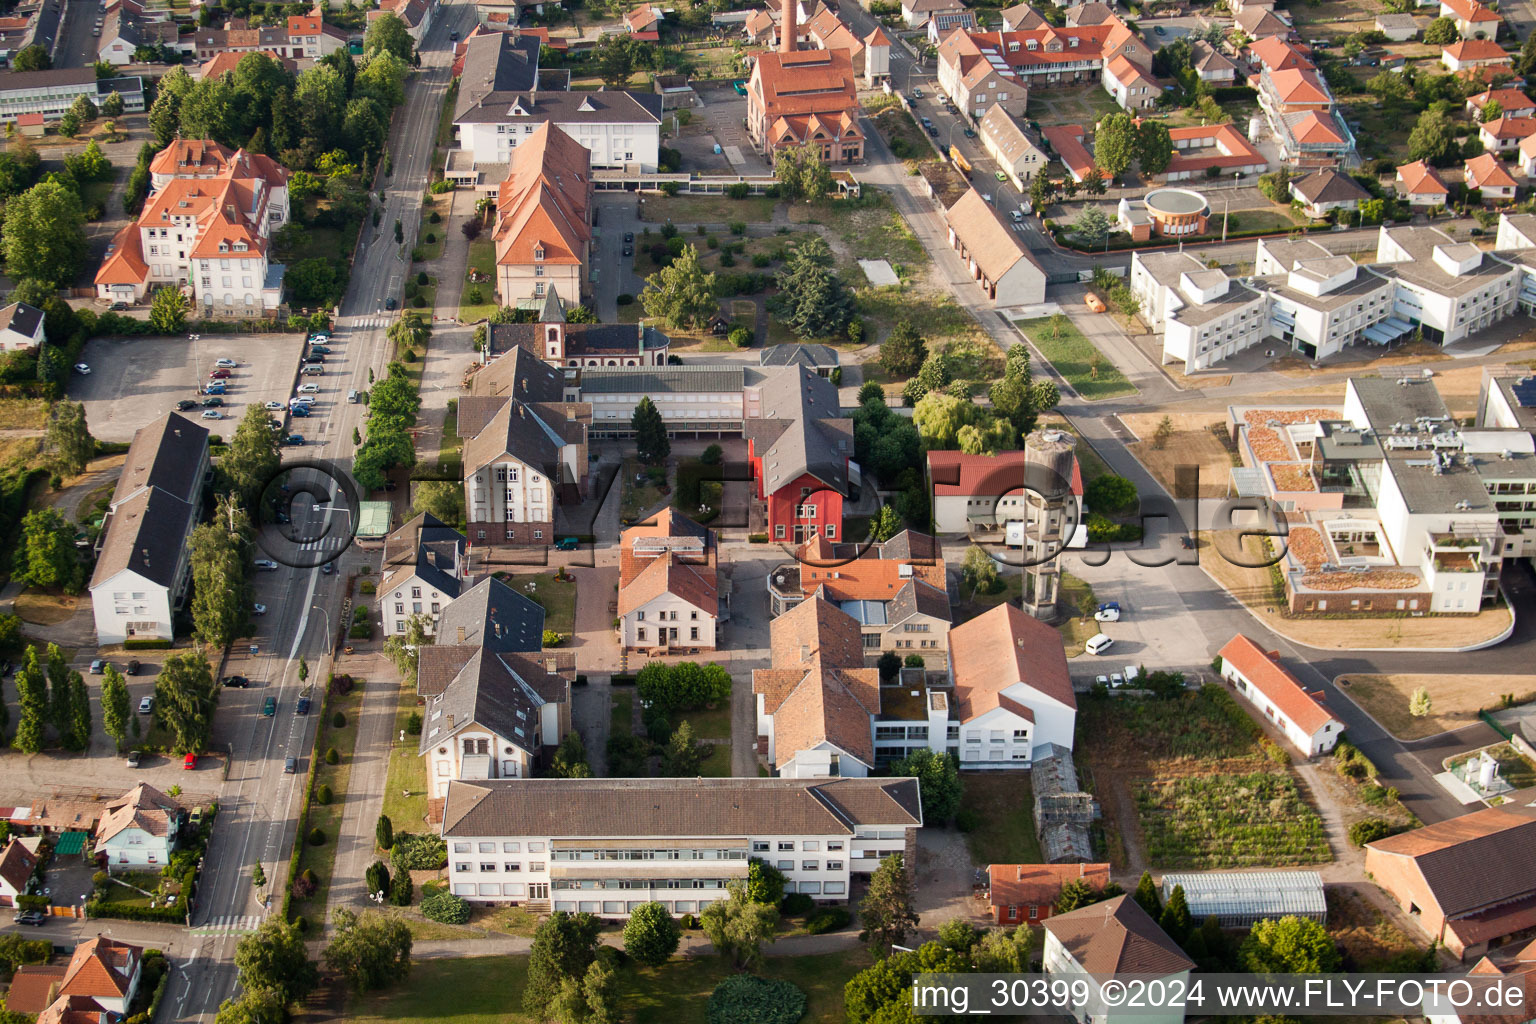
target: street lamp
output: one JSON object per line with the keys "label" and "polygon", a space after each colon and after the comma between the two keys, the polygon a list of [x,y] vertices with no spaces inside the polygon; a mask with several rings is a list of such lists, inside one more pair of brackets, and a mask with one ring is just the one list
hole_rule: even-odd
{"label": "street lamp", "polygon": [[334,645],[335,641],[335,636],[330,630],[328,610],[317,604],[312,604],[311,609],[318,611],[324,616],[328,649]]}

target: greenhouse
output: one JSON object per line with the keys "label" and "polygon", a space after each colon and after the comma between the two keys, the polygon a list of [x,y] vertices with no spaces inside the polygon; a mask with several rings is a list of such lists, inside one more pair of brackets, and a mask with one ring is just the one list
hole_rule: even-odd
{"label": "greenhouse", "polygon": [[1246,927],[1259,920],[1293,915],[1323,922],[1327,919],[1324,886],[1320,874],[1314,871],[1247,871],[1243,872],[1171,873],[1162,878],[1162,892],[1165,903],[1177,885],[1183,888],[1191,917],[1197,921],[1214,916],[1223,927]]}

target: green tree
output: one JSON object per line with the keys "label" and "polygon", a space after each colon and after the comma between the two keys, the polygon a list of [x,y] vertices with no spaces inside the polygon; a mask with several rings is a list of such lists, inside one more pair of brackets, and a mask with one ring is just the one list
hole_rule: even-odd
{"label": "green tree", "polygon": [[1417,718],[1425,718],[1431,714],[1433,707],[1432,698],[1425,687],[1420,686],[1414,690],[1410,697],[1409,708],[1411,716]]}
{"label": "green tree", "polygon": [[276,992],[266,989],[248,989],[242,993],[238,999],[227,999],[222,1002],[216,1014],[214,1024],[286,1024],[288,1017],[287,1008],[282,1005]]}
{"label": "green tree", "polygon": [[613,1024],[618,1020],[619,1012],[617,1001],[617,977],[613,964],[615,954],[610,950],[602,949],[580,978],[564,978],[549,1010],[549,1017],[565,1024]]}
{"label": "green tree", "polygon": [[928,356],[926,343],[908,319],[902,319],[896,324],[880,347],[880,361],[888,376],[895,378],[905,378],[916,374]]}
{"label": "green tree", "polygon": [[1030,961],[1029,955],[1033,944],[1033,936],[1028,924],[1021,924],[1011,932],[1001,929],[992,929],[983,934],[973,953],[975,967],[978,972],[1018,974],[1026,970]]}
{"label": "green tree", "polygon": [[180,113],[182,102],[191,91],[195,84],[184,68],[177,66],[157,82],[156,98],[150,109],[148,116],[149,125],[159,146],[165,146],[175,139],[180,129]]}
{"label": "green tree", "polygon": [[251,402],[218,464],[219,469],[230,489],[239,496],[242,507],[253,508],[259,506],[264,488],[280,470],[282,458],[272,415],[259,404]]}
{"label": "green tree", "polygon": [[544,1020],[566,979],[581,979],[596,958],[600,923],[593,915],[586,913],[570,914],[564,911],[557,911],[538,925],[531,946],[523,995],[523,1009],[528,1015]]}
{"label": "green tree", "polygon": [[387,52],[404,61],[410,61],[414,48],[413,41],[403,20],[390,11],[369,20],[365,37],[364,52],[369,55],[379,52]]}
{"label": "green tree", "polygon": [[1047,174],[1040,172],[1031,180],[1029,189],[1030,209],[1034,211],[1043,211],[1049,204],[1054,194],[1055,189],[1053,183]]}
{"label": "green tree", "polygon": [[[947,354],[942,352],[934,352],[929,355],[914,377],[904,385],[902,393],[904,403],[915,407],[927,394],[944,390],[953,380],[951,361]],[[968,422],[971,416],[967,413],[961,422]]]}
{"label": "green tree", "polygon": [[234,495],[222,495],[214,517],[194,528],[189,546],[193,588],[191,611],[195,634],[201,642],[220,648],[235,638],[245,626],[252,595],[247,569],[250,531],[247,519]]}
{"label": "green tree", "polygon": [[982,933],[968,920],[956,918],[943,923],[938,930],[937,941],[947,948],[963,955],[969,955],[981,941]]}
{"label": "green tree", "polygon": [[83,404],[62,399],[51,406],[43,447],[51,467],[61,475],[77,475],[83,472],[96,450],[96,440],[90,435]]}
{"label": "green tree", "polygon": [[879,954],[888,953],[893,945],[902,943],[908,934],[918,926],[919,918],[913,908],[913,886],[900,855],[892,854],[882,859],[878,868],[872,875],[859,911],[864,931],[861,937],[870,942]]}
{"label": "green tree", "polygon": [[1459,40],[1459,33],[1454,19],[1447,16],[1436,17],[1425,29],[1423,38],[1425,43],[1432,46],[1447,46]]}
{"label": "green tree", "polygon": [[382,861],[374,861],[365,871],[365,886],[369,894],[388,894],[391,890],[391,878],[388,866]]}
{"label": "green tree", "polygon": [[101,697],[103,729],[114,741],[118,749],[122,748],[127,736],[131,711],[130,698],[124,678],[114,666],[108,663],[104,669]]}
{"label": "green tree", "polygon": [[1104,244],[1110,232],[1110,223],[1103,210],[1096,206],[1089,206],[1079,217],[1073,226],[1073,232],[1084,245],[1096,248]]}
{"label": "green tree", "polygon": [[962,561],[962,577],[970,587],[973,595],[978,593],[989,592],[996,586],[998,579],[997,563],[985,549],[977,545],[971,545],[966,551]]}
{"label": "green tree", "polygon": [[12,277],[34,278],[56,284],[73,284],[86,255],[85,218],[78,193],[57,181],[45,180],[9,200],[5,209],[4,247],[7,270]]}
{"label": "green tree", "polygon": [[913,420],[926,450],[948,450],[956,447],[958,431],[973,421],[979,410],[967,399],[961,399],[943,392],[934,391],[926,394],[917,402],[913,414]]}
{"label": "green tree", "polygon": [[1164,414],[1155,427],[1152,440],[1154,449],[1161,450],[1165,449],[1174,432],[1174,427],[1170,416]]}
{"label": "green tree", "polygon": [[376,844],[380,849],[389,850],[394,846],[394,836],[392,822],[387,815],[381,814],[376,821]]}
{"label": "green tree", "polygon": [[68,721],[60,729],[62,745],[69,751],[80,752],[88,749],[92,731],[92,719],[89,695],[82,676],[77,671],[70,671],[69,676],[70,699]]}
{"label": "green tree", "polygon": [[1170,894],[1168,900],[1159,917],[1159,926],[1177,943],[1182,944],[1190,934],[1193,924],[1186,897],[1182,886],[1176,885]]}
{"label": "green tree", "polygon": [[969,973],[975,968],[967,958],[935,941],[929,941],[913,952],[896,952],[877,960],[874,965],[858,973],[844,985],[845,1018],[848,1024],[914,1024],[922,1019],[911,1013],[912,976],[921,973]]}
{"label": "green tree", "polygon": [[1168,128],[1160,121],[1148,119],[1142,122],[1137,129],[1136,142],[1136,157],[1140,169],[1144,174],[1153,175],[1161,174],[1168,166],[1172,159],[1174,148]]}
{"label": "green tree", "polygon": [[121,116],[124,111],[124,102],[120,93],[111,92],[103,99],[100,109],[102,115],[109,118],[115,118]]}
{"label": "green tree", "polygon": [[1334,973],[1342,968],[1342,957],[1333,939],[1319,922],[1294,916],[1287,916],[1277,919],[1266,919],[1254,923],[1241,946],[1239,954],[1243,970],[1259,973]]}
{"label": "green tree", "polygon": [[318,984],[318,972],[314,963],[309,959],[303,935],[294,924],[284,921],[279,915],[265,919],[256,931],[241,938],[235,950],[234,961],[239,973],[239,982],[243,989],[271,992],[280,1006],[287,1007],[302,1001]]}
{"label": "green tree", "polygon": [[703,762],[710,752],[708,747],[696,741],[691,724],[684,719],[674,731],[663,748],[661,767],[661,774],[666,777],[682,778],[698,776]]}
{"label": "green tree", "polygon": [[73,114],[82,122],[88,122],[93,120],[97,117],[98,109],[96,105],[87,95],[80,94],[67,111]]}
{"label": "green tree", "polygon": [[728,886],[729,898],[711,903],[700,915],[701,927],[719,954],[740,970],[749,969],[761,963],[763,942],[772,942],[779,920],[779,911],[775,905],[753,902],[747,898],[745,886],[739,882],[730,882]]}
{"label": "green tree", "polygon": [[1139,500],[1134,483],[1125,478],[1113,475],[1104,475],[1094,479],[1085,490],[1085,502],[1092,511],[1112,516],[1127,512],[1135,508]]}
{"label": "green tree", "polygon": [[1054,381],[1042,378],[1031,382],[1029,388],[1029,402],[1032,412],[1038,413],[1048,411],[1056,407],[1060,401],[1060,392]]}
{"label": "green tree", "polygon": [[1135,124],[1128,113],[1118,112],[1106,116],[1099,124],[1095,135],[1094,160],[1096,166],[1116,179],[1127,170],[1136,154],[1138,137]]}
{"label": "green tree", "polygon": [[743,897],[749,902],[773,905],[778,905],[784,897],[787,880],[783,872],[762,858],[751,857],[748,863],[748,873]]}
{"label": "green tree", "polygon": [[213,710],[219,699],[207,658],[197,652],[189,651],[169,655],[155,681],[155,717],[168,728],[172,736],[172,750],[176,753],[197,753],[207,749]]}
{"label": "green tree", "polygon": [[52,61],[47,49],[41,45],[34,43],[19,50],[11,59],[11,68],[16,71],[38,71],[51,69]]}
{"label": "green tree", "polygon": [[30,645],[26,648],[22,667],[16,674],[20,715],[16,733],[12,740],[12,745],[16,750],[30,754],[39,752],[43,749],[45,738],[44,730],[48,716],[47,680],[35,645]]}
{"label": "green tree", "polygon": [[624,952],[641,965],[655,967],[665,963],[678,950],[681,934],[681,928],[668,909],[661,902],[646,902],[632,910],[623,930]]}
{"label": "green tree", "polygon": [[891,775],[901,777],[912,776],[918,779],[924,821],[926,825],[934,827],[942,826],[953,820],[960,808],[962,792],[957,759],[950,753],[938,753],[927,747],[914,749],[906,758],[894,761],[891,766]]}
{"label": "green tree", "polygon": [[579,732],[572,728],[562,739],[550,764],[550,774],[559,778],[591,778],[592,774],[583,742]]}
{"label": "green tree", "polygon": [[1499,119],[1503,116],[1503,109],[1500,103],[1496,100],[1489,100],[1484,106],[1481,112],[1480,121],[1486,123]]}
{"label": "green tree", "polygon": [[1424,160],[1441,167],[1454,161],[1459,153],[1455,123],[1447,113],[1437,107],[1432,107],[1421,113],[1408,137],[1408,153],[1411,160]]}
{"label": "green tree", "polygon": [[1100,889],[1096,889],[1079,877],[1063,884],[1055,904],[1056,914],[1064,913],[1120,895],[1123,891],[1119,885],[1112,882]]}
{"label": "green tree", "polygon": [[845,331],[853,315],[852,301],[842,283],[833,272],[830,248],[819,235],[812,235],[795,249],[777,277],[780,292],[775,301],[779,319],[803,338],[821,338],[837,336]]}
{"label": "green tree", "polygon": [[871,520],[870,529],[870,537],[872,541],[879,543],[891,539],[905,527],[901,518],[888,503],[882,506]]}
{"label": "green tree", "polygon": [[1144,870],[1132,897],[1147,913],[1154,920],[1158,920],[1163,912],[1161,897],[1149,871]]}
{"label": "green tree", "polygon": [[715,274],[705,271],[699,262],[697,249],[688,244],[673,262],[647,278],[640,299],[646,315],[663,319],[670,327],[684,329],[704,323],[718,312],[719,304],[715,294]]}
{"label": "green tree", "polygon": [[636,60],[636,49],[634,41],[626,34],[619,33],[606,36],[598,47],[596,53],[596,62],[599,76],[609,89],[619,89],[624,87],[635,70]]}
{"label": "green tree", "polygon": [[779,183],[781,196],[788,199],[820,200],[832,190],[832,173],[821,157],[820,145],[807,144],[781,149],[775,153],[774,174]]}
{"label": "green tree", "polygon": [[404,103],[404,82],[410,70],[409,62],[388,51],[380,51],[370,55],[357,73],[353,88],[354,96],[371,99],[381,106],[385,112]]}
{"label": "green tree", "polygon": [[1052,407],[1056,404],[1054,400],[1047,405],[1038,404],[1040,398],[1049,397],[1038,392],[1032,380],[1030,357],[1027,345],[1017,344],[1008,349],[1005,358],[1004,375],[990,387],[989,397],[996,412],[1007,417],[1020,437],[1027,435],[1036,427],[1038,411]]}
{"label": "green tree", "polygon": [[46,653],[46,665],[49,693],[48,720],[53,724],[61,739],[66,738],[70,725],[74,692],[70,676],[71,672],[69,661],[62,648],[50,641]]}
{"label": "green tree", "polygon": [[651,465],[662,465],[670,454],[670,443],[665,422],[659,410],[648,395],[642,397],[632,414],[631,427],[635,434],[637,454],[642,462]]}
{"label": "green tree", "polygon": [[71,593],[78,592],[83,582],[83,572],[79,552],[74,543],[75,529],[55,508],[47,507],[28,512],[22,521],[22,537],[13,559],[13,579],[41,589],[56,589]]}
{"label": "green tree", "polygon": [[360,993],[385,987],[408,976],[411,964],[412,939],[409,928],[402,918],[373,913],[358,915],[345,907],[336,909],[333,918],[333,937],[322,953],[326,966],[343,978],[354,992]]}
{"label": "green tree", "polygon": [[149,317],[150,321],[162,334],[174,334],[180,332],[185,325],[187,315],[190,310],[190,302],[178,287],[164,286],[156,289],[153,295]]}
{"label": "green tree", "polygon": [[446,524],[459,524],[464,518],[464,492],[462,483],[430,480],[417,483],[412,507],[414,512],[431,514]]}

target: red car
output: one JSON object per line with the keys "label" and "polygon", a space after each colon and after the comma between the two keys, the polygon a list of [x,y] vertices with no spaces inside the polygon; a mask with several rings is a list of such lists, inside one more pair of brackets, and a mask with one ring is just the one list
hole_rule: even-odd
{"label": "red car", "polygon": [[184,770],[195,770],[197,766],[197,755],[194,753],[189,753],[185,755],[184,764]]}
{"label": "red car", "polygon": [[209,379],[226,379],[231,377],[231,371],[225,368],[219,368],[210,372]]}

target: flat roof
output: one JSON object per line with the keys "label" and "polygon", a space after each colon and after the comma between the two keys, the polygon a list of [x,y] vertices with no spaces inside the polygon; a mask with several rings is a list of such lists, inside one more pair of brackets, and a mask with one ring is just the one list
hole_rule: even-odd
{"label": "flat roof", "polygon": [[1154,190],[1142,197],[1147,206],[1159,212],[1177,215],[1184,215],[1198,213],[1208,208],[1208,203],[1202,195],[1194,191],[1185,189],[1164,188]]}

